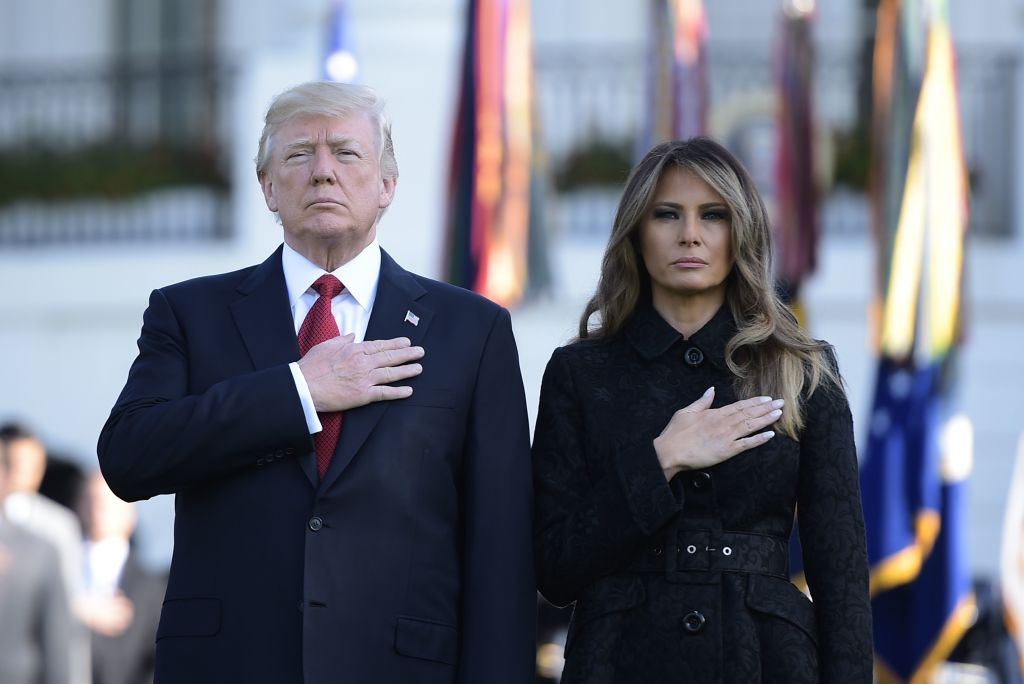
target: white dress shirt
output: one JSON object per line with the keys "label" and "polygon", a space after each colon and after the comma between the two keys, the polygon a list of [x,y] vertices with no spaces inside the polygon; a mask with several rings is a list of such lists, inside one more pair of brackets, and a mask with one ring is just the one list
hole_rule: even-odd
{"label": "white dress shirt", "polygon": [[[356,343],[363,342],[377,292],[381,261],[381,254],[378,242],[374,240],[355,257],[332,272],[344,286],[342,292],[332,300],[332,312],[341,335],[354,334]],[[297,334],[307,314],[319,296],[312,286],[315,281],[327,272],[284,243],[282,255],[282,264],[295,330]],[[302,406],[310,434],[322,431],[322,426],[317,415],[308,386],[297,362],[289,364]]]}
{"label": "white dress shirt", "polygon": [[114,537],[98,541],[86,541],[83,546],[83,550],[85,558],[85,578],[86,590],[92,594],[107,597],[113,597],[118,593],[123,572],[129,553],[129,540]]}

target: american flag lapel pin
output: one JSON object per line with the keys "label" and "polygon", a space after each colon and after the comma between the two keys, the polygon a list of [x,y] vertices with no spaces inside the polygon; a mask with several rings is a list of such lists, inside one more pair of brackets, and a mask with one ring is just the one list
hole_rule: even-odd
{"label": "american flag lapel pin", "polygon": [[419,317],[410,310],[405,314],[404,322],[410,323],[414,326],[418,326],[419,321]]}

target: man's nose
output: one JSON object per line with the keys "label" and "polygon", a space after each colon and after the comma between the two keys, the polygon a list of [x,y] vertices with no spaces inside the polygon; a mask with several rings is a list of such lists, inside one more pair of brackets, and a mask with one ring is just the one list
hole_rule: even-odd
{"label": "man's nose", "polygon": [[318,150],[314,153],[312,175],[312,181],[315,183],[334,183],[337,179],[335,173],[333,156],[329,150]]}

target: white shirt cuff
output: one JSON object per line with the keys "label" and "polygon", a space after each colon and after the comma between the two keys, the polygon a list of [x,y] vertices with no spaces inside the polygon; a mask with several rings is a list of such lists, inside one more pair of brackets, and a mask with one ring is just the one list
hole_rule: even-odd
{"label": "white shirt cuff", "polygon": [[291,362],[289,366],[303,410],[307,425],[310,434],[314,434],[320,432],[323,428],[316,411],[312,397],[306,381],[299,367],[297,362]]}

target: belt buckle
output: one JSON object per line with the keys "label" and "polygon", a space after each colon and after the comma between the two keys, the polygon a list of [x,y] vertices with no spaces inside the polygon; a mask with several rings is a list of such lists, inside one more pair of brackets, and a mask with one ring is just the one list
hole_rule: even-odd
{"label": "belt buckle", "polygon": [[676,540],[676,546],[675,553],[666,554],[666,578],[672,582],[694,582],[694,573],[706,573],[712,569],[712,554],[715,550],[711,542],[711,532],[706,530],[679,530],[675,536]]}

